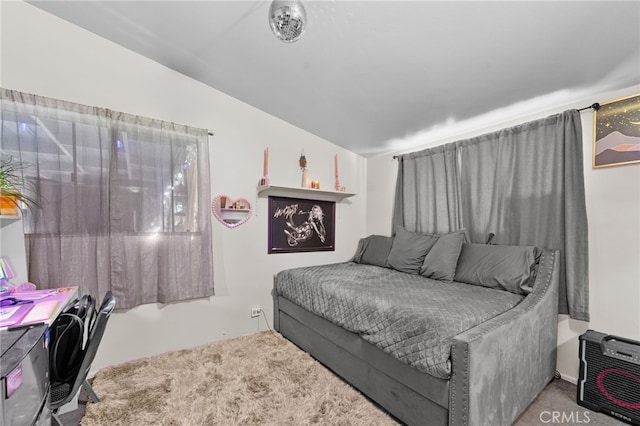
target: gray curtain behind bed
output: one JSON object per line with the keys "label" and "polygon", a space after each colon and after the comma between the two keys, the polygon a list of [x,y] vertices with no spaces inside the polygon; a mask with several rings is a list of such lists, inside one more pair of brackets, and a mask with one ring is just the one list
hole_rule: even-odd
{"label": "gray curtain behind bed", "polygon": [[471,242],[484,243],[490,233],[495,233],[494,244],[533,245],[550,249],[560,249],[562,254],[559,312],[580,320],[588,321],[588,240],[583,171],[582,134],[580,116],[577,110],[570,111],[496,132],[400,156],[394,209],[393,226],[401,225],[412,231],[424,233],[441,233],[465,228]]}
{"label": "gray curtain behind bed", "polygon": [[462,228],[460,201],[460,186],[456,144],[447,144],[427,150],[405,155],[399,158],[399,169],[396,187],[396,195],[394,213],[394,230],[396,225],[401,225],[412,231],[422,233],[444,233]]}

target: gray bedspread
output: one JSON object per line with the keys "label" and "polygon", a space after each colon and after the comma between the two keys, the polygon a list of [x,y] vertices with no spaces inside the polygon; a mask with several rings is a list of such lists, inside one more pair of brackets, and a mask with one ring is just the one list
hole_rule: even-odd
{"label": "gray bedspread", "polygon": [[290,269],[278,273],[275,278],[275,286],[277,293],[315,314],[361,336],[369,342],[403,362],[431,375],[441,378],[448,378],[451,371],[450,350],[454,336],[502,313],[517,305],[524,297],[504,291],[456,282],[443,282],[376,266],[348,262],[344,263]]}

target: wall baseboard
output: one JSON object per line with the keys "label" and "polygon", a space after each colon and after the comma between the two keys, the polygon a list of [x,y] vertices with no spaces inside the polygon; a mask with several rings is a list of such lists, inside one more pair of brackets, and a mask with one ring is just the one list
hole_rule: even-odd
{"label": "wall baseboard", "polygon": [[577,378],[576,378],[560,373],[561,375],[561,379],[569,382],[575,385],[577,385]]}

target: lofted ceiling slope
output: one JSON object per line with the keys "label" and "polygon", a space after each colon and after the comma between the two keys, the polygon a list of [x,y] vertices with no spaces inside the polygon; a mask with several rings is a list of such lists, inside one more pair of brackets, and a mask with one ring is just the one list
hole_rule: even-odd
{"label": "lofted ceiling slope", "polygon": [[271,34],[267,19],[269,1],[28,1],[34,5],[327,140],[366,157],[428,142],[428,131],[502,110],[508,117],[511,106],[543,99],[524,108],[538,110],[580,100],[590,93],[625,88],[640,84],[640,1],[338,1],[304,1],[309,23],[303,38],[291,45],[279,41]]}

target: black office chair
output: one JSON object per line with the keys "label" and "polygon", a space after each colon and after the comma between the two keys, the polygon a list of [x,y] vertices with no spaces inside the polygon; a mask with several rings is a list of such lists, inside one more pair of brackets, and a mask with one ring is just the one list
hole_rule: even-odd
{"label": "black office chair", "polygon": [[76,376],[70,380],[62,383],[51,383],[51,393],[49,406],[52,412],[52,425],[63,426],[57,415],[58,409],[72,400],[76,395],[80,387],[83,387],[93,402],[99,402],[99,399],[87,380],[87,376],[98,349],[101,340],[105,331],[107,322],[115,306],[116,302],[112,292],[108,291],[105,296],[97,314],[96,319],[89,333],[89,338],[82,359],[81,365]]}

